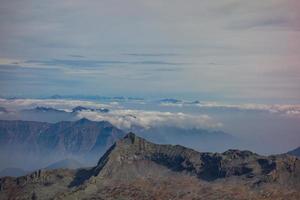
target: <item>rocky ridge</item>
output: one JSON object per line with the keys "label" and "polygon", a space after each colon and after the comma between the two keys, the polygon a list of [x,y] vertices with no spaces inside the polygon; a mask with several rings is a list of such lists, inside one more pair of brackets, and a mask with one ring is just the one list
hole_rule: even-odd
{"label": "rocky ridge", "polygon": [[32,199],[33,197],[39,199],[134,199],[259,199],[299,199],[300,179],[300,160],[296,157],[287,155],[267,156],[261,156],[249,151],[229,150],[223,153],[202,153],[177,145],[158,145],[147,141],[129,132],[122,140],[118,141],[104,154],[95,167],[86,169],[70,170],[38,171],[30,175],[14,179],[10,178],[0,179],[0,197]]}

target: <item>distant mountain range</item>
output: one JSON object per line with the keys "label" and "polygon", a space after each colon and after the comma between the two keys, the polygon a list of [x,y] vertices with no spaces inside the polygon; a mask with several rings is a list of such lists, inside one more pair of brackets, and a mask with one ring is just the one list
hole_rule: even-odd
{"label": "distant mountain range", "polygon": [[[42,168],[46,170],[63,169],[78,169],[86,166],[83,164],[74,159],[67,158],[67,159],[57,161],[45,167]],[[7,176],[12,177],[16,177],[23,176],[30,173],[30,171],[25,171],[24,169],[13,167],[9,167],[1,170],[0,171],[0,177],[5,177]]]}
{"label": "distant mountain range", "polygon": [[133,100],[144,100],[144,98],[134,97],[125,97],[121,96],[111,97],[96,95],[52,95],[52,96],[48,98],[53,99],[69,99],[86,100],[114,100],[118,101]]}
{"label": "distant mountain range", "polygon": [[52,123],[28,121],[6,121],[4,120],[0,121],[0,134],[1,132],[0,142],[1,148],[16,148],[28,151],[32,151],[46,153],[58,152],[61,154],[83,154],[92,152],[96,153],[100,153],[104,151],[114,143],[115,141],[124,136],[125,133],[108,122],[104,121],[96,122],[84,118],[77,121],[64,121],[56,123]]}
{"label": "distant mountain range", "polygon": [[14,167],[10,168],[6,168],[0,171],[0,177],[10,176],[11,177],[17,177],[27,175],[25,174],[30,173],[22,169],[18,168],[12,168]]}
{"label": "distant mountain range", "polygon": [[[69,113],[71,112],[67,112],[64,110],[57,109],[50,107],[37,106],[37,107],[29,109],[25,109],[21,111],[23,112],[40,113],[51,113],[51,112],[56,114],[63,113]],[[109,112],[109,109],[105,108],[92,108],[80,106],[77,106],[73,108],[71,113],[77,113],[75,112],[86,111],[91,111],[102,112],[106,113]],[[4,111],[5,109],[6,108],[2,108]],[[0,111],[1,111],[1,107],[0,106]]]}
{"label": "distant mountain range", "polygon": [[0,199],[134,199],[208,199],[251,199],[255,200],[262,199],[300,199],[300,160],[296,157],[287,155],[269,156],[262,156],[249,151],[229,150],[223,153],[201,153],[194,150],[177,145],[157,145],[130,133],[121,140],[117,141],[100,159],[97,165],[92,168],[73,170],[62,169],[49,171],[39,170],[29,175],[17,178],[0,178]]}
{"label": "distant mountain range", "polygon": [[54,123],[62,121],[73,121],[78,120],[78,113],[82,111],[90,111],[94,112],[107,113],[111,111],[107,108],[94,108],[79,106],[74,107],[71,111],[64,110],[51,107],[39,106],[36,107],[19,110],[9,111],[5,108],[4,107],[0,107],[0,120],[17,120],[36,121]]}
{"label": "distant mountain range", "polygon": [[45,107],[39,106],[32,109],[28,109],[22,111],[25,112],[23,111],[31,112],[48,112],[61,113],[65,112],[65,111],[49,107]]}
{"label": "distant mountain range", "polygon": [[222,152],[230,148],[236,148],[241,143],[238,139],[231,135],[222,131],[218,130],[211,130],[196,128],[189,128],[191,129],[168,126],[160,126],[162,127],[157,127],[146,129],[133,129],[138,135],[147,139],[153,142],[161,144],[178,144],[182,145],[202,151]]}
{"label": "distant mountain range", "polygon": [[[108,122],[104,121],[96,122],[84,118],[77,121],[63,121],[56,123],[51,123],[31,121],[12,121],[0,120],[0,155],[2,159],[7,161],[0,165],[15,166],[25,165],[32,163],[41,166],[59,159],[63,159],[69,157],[79,157],[85,160],[93,163],[116,141],[123,137],[125,133]],[[25,159],[28,161],[24,163]],[[30,167],[35,168],[36,166]]]}
{"label": "distant mountain range", "polygon": [[72,109],[72,111],[73,113],[83,111],[94,111],[98,112],[107,113],[109,112],[109,109],[105,108],[99,108],[93,109],[95,108],[89,108],[81,106],[78,106]]}
{"label": "distant mountain range", "polygon": [[76,160],[72,159],[63,159],[65,160],[61,160],[51,164],[44,168],[44,169],[48,170],[59,169],[77,169],[83,167],[84,167],[84,165]]}

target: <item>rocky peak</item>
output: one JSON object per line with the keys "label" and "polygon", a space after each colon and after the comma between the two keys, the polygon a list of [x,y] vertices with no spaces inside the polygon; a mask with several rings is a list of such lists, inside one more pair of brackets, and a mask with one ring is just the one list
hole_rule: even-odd
{"label": "rocky peak", "polygon": [[123,139],[118,142],[117,141],[117,145],[121,145],[124,144],[128,145],[132,145],[133,148],[133,145],[136,145],[143,142],[146,143],[144,142],[149,142],[143,139],[144,138],[139,137],[135,134],[131,132],[127,134],[126,134]]}
{"label": "rocky peak", "polygon": [[72,112],[77,112],[85,110],[90,110],[88,108],[81,106],[76,106],[78,107],[74,107],[72,110]]}
{"label": "rocky peak", "polygon": [[[8,177],[0,179],[0,199],[193,199],[202,197],[207,199],[299,199],[300,167],[300,161],[297,157],[285,155],[276,156],[261,156],[248,151],[230,150],[223,153],[202,153],[177,145],[160,145],[152,143],[129,132],[124,138],[114,144],[99,161],[96,167],[76,170],[57,169],[48,171],[40,170],[26,176],[15,178]],[[162,196],[162,191],[171,193],[167,196]],[[158,194],[157,198],[150,194]]]}
{"label": "rocky peak", "polygon": [[80,126],[86,126],[93,125],[101,127],[113,127],[113,126],[110,122],[106,121],[93,121],[86,118],[82,118],[74,122],[75,125]]}
{"label": "rocky peak", "polygon": [[60,110],[50,107],[37,106],[37,107],[32,110],[34,110],[40,112],[65,112],[61,110]]}
{"label": "rocky peak", "polygon": [[234,149],[230,149],[226,151],[223,154],[223,155],[229,157],[227,158],[235,159],[239,158],[243,159],[248,158],[252,156],[256,156],[258,155],[250,151],[244,150],[245,151]]}
{"label": "rocky peak", "polygon": [[77,119],[76,124],[85,124],[93,122],[92,121],[86,118],[82,118],[78,120]]}
{"label": "rocky peak", "polygon": [[131,132],[126,135],[125,136],[123,140],[123,141],[127,141],[131,143],[132,144],[136,141],[134,140],[138,137],[133,133]]}

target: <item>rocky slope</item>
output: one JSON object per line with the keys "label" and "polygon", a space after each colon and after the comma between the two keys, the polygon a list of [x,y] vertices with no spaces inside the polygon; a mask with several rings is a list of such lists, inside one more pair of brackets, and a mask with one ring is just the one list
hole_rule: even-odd
{"label": "rocky slope", "polygon": [[147,141],[131,133],[123,139],[115,143],[104,155],[95,167],[87,169],[71,170],[38,171],[30,175],[18,178],[0,178],[0,199],[16,198],[29,199],[300,199],[300,160],[295,157],[286,155],[265,157],[248,151],[230,150],[223,153],[201,153],[181,146],[165,145],[158,145]]}

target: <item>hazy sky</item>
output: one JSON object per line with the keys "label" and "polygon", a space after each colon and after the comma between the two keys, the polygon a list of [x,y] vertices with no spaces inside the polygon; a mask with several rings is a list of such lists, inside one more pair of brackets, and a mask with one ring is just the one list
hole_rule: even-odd
{"label": "hazy sky", "polygon": [[300,103],[300,0],[224,0],[220,1],[202,0],[92,0],[21,0],[0,0],[0,95],[5,96],[21,95],[26,96],[44,96],[56,94],[76,94],[117,96],[168,97],[226,101],[270,103]]}

